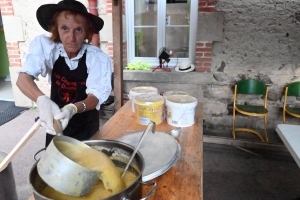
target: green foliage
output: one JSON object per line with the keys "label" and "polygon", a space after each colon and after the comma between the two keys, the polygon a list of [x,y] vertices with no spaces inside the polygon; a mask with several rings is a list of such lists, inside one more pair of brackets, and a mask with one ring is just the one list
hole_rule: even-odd
{"label": "green foliage", "polygon": [[137,61],[139,62],[133,63],[129,63],[125,68],[125,69],[134,70],[151,70],[151,65],[145,62]]}

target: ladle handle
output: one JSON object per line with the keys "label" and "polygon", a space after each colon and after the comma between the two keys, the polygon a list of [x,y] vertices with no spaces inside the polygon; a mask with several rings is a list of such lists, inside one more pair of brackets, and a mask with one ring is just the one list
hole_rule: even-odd
{"label": "ladle handle", "polygon": [[40,126],[40,120],[38,120],[30,129],[17,144],[13,149],[5,158],[0,164],[0,172],[6,168],[7,166],[15,156],[28,141],[35,133],[39,128]]}
{"label": "ladle handle", "polygon": [[151,124],[153,128],[152,129],[152,133],[156,133],[155,132],[156,125],[155,122],[151,121],[148,125],[146,129],[143,133],[142,136],[139,141],[132,154],[130,159],[125,168],[121,176],[123,177],[125,174],[137,152],[140,145],[146,134],[149,130],[151,128]]}
{"label": "ladle handle", "polygon": [[58,136],[62,136],[63,135],[63,131],[61,123],[59,120],[53,119],[53,126],[55,131]]}

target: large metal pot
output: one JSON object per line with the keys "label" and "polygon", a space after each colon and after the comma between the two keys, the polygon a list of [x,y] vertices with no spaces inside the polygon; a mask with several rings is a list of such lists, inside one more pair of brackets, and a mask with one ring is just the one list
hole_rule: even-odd
{"label": "large metal pot", "polygon": [[[132,146],[122,142],[111,140],[91,140],[89,141],[85,141],[84,143],[108,155],[112,159],[116,166],[124,168],[134,150]],[[118,200],[116,199],[124,200],[134,198],[140,198],[140,192],[141,184],[152,185],[152,188],[148,194],[142,198],[146,198],[153,193],[157,183],[146,183],[142,182],[142,175],[144,168],[144,160],[140,152],[138,152],[132,162],[132,164],[129,170],[132,172],[136,173],[137,177],[136,181],[130,186],[119,193],[109,197],[105,200]],[[46,196],[41,195],[41,191],[48,185],[42,180],[37,171],[37,163],[35,163],[31,169],[29,175],[29,182],[34,194],[35,200],[50,200]]]}

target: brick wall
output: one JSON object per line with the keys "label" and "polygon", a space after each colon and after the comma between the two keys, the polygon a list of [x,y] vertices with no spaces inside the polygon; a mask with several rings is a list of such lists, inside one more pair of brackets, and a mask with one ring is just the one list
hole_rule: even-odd
{"label": "brick wall", "polygon": [[[196,46],[196,65],[195,70],[201,72],[210,71],[211,66],[212,46],[212,41],[197,41]],[[198,12],[215,12],[215,0],[199,0],[198,3]]]}
{"label": "brick wall", "polygon": [[[9,62],[10,67],[20,67],[21,65],[21,58],[19,46],[18,42],[8,42],[6,43],[8,52]],[[3,16],[13,16],[14,14],[13,6],[12,4],[12,0],[0,0],[1,14]]]}
{"label": "brick wall", "polygon": [[198,71],[210,71],[211,65],[212,46],[212,43],[210,42],[201,41],[197,41],[196,48],[196,66],[195,70]]}

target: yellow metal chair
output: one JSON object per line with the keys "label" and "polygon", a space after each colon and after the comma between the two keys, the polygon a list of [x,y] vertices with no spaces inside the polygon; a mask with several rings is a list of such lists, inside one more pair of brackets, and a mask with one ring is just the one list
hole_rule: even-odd
{"label": "yellow metal chair", "polygon": [[289,96],[299,97],[300,95],[300,82],[295,82],[290,84],[285,88],[284,100],[283,111],[283,123],[287,122],[286,121],[286,113],[287,113],[292,116],[299,118],[300,118],[300,108],[293,107],[292,105],[287,104],[288,95]]}
{"label": "yellow metal chair", "polygon": [[[234,93],[233,114],[233,127],[232,134],[233,138],[236,138],[236,132],[249,132],[256,135],[260,140],[264,142],[268,142],[267,127],[267,117],[268,111],[266,107],[267,106],[267,102],[268,88],[265,84],[257,80],[252,79],[248,79],[240,82],[235,85]],[[247,128],[235,128],[236,114],[236,112],[249,116],[255,116],[264,117],[264,123],[265,139],[262,137],[260,133],[254,130]],[[257,95],[263,95],[264,97],[264,105],[243,105],[237,104],[237,100],[238,94]]]}

